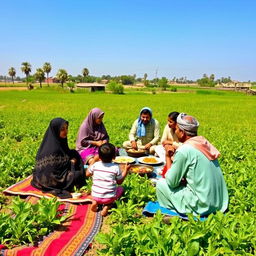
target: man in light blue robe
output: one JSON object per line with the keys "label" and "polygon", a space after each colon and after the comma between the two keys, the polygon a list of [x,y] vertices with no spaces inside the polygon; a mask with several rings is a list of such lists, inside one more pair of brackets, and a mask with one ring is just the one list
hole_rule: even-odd
{"label": "man in light blue robe", "polygon": [[[174,210],[179,213],[184,214],[190,213],[203,216],[218,211],[224,212],[228,206],[228,194],[226,184],[217,158],[218,158],[220,154],[219,151],[202,136],[197,136],[198,122],[194,117],[181,113],[177,119],[177,125],[175,133],[182,144],[176,151],[174,157],[174,161],[163,179],[158,180],[156,190],[157,196],[160,206]],[[167,152],[167,158],[172,156]]]}

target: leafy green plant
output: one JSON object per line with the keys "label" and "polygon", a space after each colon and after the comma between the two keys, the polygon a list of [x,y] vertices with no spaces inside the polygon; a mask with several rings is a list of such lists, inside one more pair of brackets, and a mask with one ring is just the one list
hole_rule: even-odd
{"label": "leafy green plant", "polygon": [[[171,219],[171,225],[163,224],[161,218],[144,218],[141,213],[144,206],[149,200],[156,201],[155,189],[150,183],[147,177],[141,177],[134,174],[128,175],[123,184],[125,192],[122,198],[118,201],[109,218],[110,229],[106,241],[112,245],[106,245],[108,255],[245,255],[255,255],[256,241],[255,242],[256,196],[256,160],[255,156],[256,148],[256,137],[255,114],[256,104],[255,97],[232,92],[220,91],[213,89],[201,89],[199,93],[183,93],[175,94],[163,93],[159,91],[156,95],[148,94],[149,89],[138,91],[132,88],[126,90],[126,95],[80,93],[70,94],[67,90],[44,87],[40,90],[24,91],[2,91],[0,95],[0,171],[1,175],[0,184],[0,191],[32,174],[36,153],[51,119],[58,116],[64,117],[70,122],[68,138],[70,148],[74,148],[78,129],[87,112],[96,105],[105,111],[104,122],[112,143],[120,147],[127,138],[133,121],[138,115],[139,110],[144,106],[150,106],[153,110],[154,116],[160,123],[162,129],[166,124],[166,117],[171,110],[186,112],[197,117],[200,122],[199,135],[203,135],[217,147],[221,153],[219,160],[228,189],[229,195],[229,213],[211,215],[205,222],[190,220],[185,222],[175,218]],[[11,216],[0,215],[0,234],[4,233],[3,229],[13,227],[13,231],[16,225],[9,223]],[[91,179],[87,179],[86,191],[91,189]],[[6,210],[5,200],[3,196],[1,212]],[[186,91],[197,92],[198,88],[184,88]],[[150,236],[155,233],[159,233],[159,238]],[[158,249],[159,243],[163,248]]]}
{"label": "leafy green plant", "polygon": [[124,92],[124,86],[121,84],[114,81],[110,81],[107,85],[107,89],[111,91],[115,94],[123,94]]}
{"label": "leafy green plant", "polygon": [[68,215],[62,216],[58,210],[60,203],[55,200],[57,199],[47,199],[43,198],[36,204],[27,203],[18,197],[13,199],[13,204],[9,207],[10,213],[0,213],[0,233],[3,234],[0,238],[0,243],[5,245],[11,247],[18,245],[30,243],[34,243],[39,240],[43,236],[48,234],[53,231],[55,227],[65,221]]}

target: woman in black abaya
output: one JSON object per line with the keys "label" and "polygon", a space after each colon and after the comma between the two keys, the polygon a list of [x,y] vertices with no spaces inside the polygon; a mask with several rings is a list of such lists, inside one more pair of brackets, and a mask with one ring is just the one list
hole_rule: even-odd
{"label": "woman in black abaya", "polygon": [[61,118],[56,118],[52,120],[45,134],[42,142],[37,154],[35,167],[33,173],[33,178],[31,182],[31,185],[43,191],[57,196],[61,198],[68,198],[72,197],[70,193],[74,186],[81,187],[85,184],[85,173],[82,159],[77,151],[69,149],[67,140],[68,126],[68,121]]}

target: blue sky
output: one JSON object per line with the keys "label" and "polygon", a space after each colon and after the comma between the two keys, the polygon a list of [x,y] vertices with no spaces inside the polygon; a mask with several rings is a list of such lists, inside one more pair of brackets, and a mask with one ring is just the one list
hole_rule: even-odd
{"label": "blue sky", "polygon": [[59,68],[64,68],[72,75],[79,75],[84,67],[88,68],[91,75],[100,76],[107,74],[111,75],[134,74],[141,78],[146,72],[149,78],[160,77],[164,76],[169,78],[185,76],[189,79],[197,79],[202,77],[204,73],[209,75],[213,73],[216,78],[231,76],[233,80],[248,81],[256,81],[256,1],[238,0],[229,1],[221,0],[212,1],[200,0],[136,0],[50,0],[2,0],[0,18],[0,75],[7,75],[8,70],[11,66],[15,67],[18,76],[23,76],[20,70],[21,62],[28,61],[32,66],[32,73],[46,62],[50,62],[53,68],[50,75],[54,76]]}

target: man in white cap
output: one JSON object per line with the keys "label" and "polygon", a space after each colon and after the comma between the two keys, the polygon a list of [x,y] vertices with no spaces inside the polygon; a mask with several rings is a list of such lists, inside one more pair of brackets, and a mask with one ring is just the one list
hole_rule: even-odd
{"label": "man in white cap", "polygon": [[160,206],[170,209],[182,214],[193,213],[191,214],[204,216],[217,211],[221,211],[224,212],[228,206],[228,194],[226,185],[219,163],[217,159],[220,155],[219,151],[202,136],[197,136],[197,130],[199,126],[199,122],[193,117],[183,113],[181,113],[177,118],[177,124],[175,132],[179,140],[183,144],[176,150],[173,163],[166,173],[165,178],[158,181],[156,189],[157,196]]}

